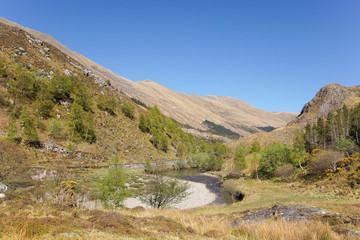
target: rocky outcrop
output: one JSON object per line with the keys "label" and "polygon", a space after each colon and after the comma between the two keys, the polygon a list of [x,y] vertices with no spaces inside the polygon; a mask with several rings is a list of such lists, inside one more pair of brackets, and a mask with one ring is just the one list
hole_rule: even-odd
{"label": "rocky outcrop", "polygon": [[300,123],[314,123],[317,118],[326,118],[328,114],[335,111],[343,106],[350,98],[359,97],[358,86],[354,87],[349,87],[343,86],[335,83],[327,85],[320,89],[320,90],[310,102],[306,103],[298,117],[289,124]]}
{"label": "rocky outcrop", "polygon": [[269,209],[262,209],[252,213],[247,214],[242,218],[232,223],[233,227],[239,226],[243,223],[251,223],[263,221],[277,216],[284,220],[289,221],[310,221],[310,216],[315,214],[319,215],[323,215],[329,213],[325,209],[311,208],[306,208],[302,205],[291,206],[281,205],[276,205]]}
{"label": "rocky outcrop", "polygon": [[319,221],[325,222],[331,226],[337,232],[346,235],[356,236],[360,236],[360,231],[348,230],[348,227],[343,227],[339,228],[339,226],[345,226],[349,225],[358,226],[360,223],[360,216],[335,213],[328,212],[327,210],[319,208],[307,208],[303,205],[290,206],[282,205],[276,205],[269,209],[261,209],[255,212],[249,213],[235,221],[231,223],[232,227],[236,228],[246,223],[255,223],[264,221],[272,218],[277,219],[293,222],[303,221],[310,222],[314,220]]}

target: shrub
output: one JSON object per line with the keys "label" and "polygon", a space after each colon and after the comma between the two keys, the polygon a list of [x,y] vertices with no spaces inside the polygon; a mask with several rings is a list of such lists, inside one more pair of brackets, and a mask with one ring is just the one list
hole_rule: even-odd
{"label": "shrub", "polygon": [[343,154],[339,152],[330,150],[326,150],[319,153],[315,155],[313,159],[310,161],[309,168],[309,173],[314,174],[325,174],[326,169],[327,170],[336,171],[337,166],[337,162],[343,158],[344,158]]}
{"label": "shrub", "polygon": [[237,185],[231,180],[227,180],[229,181],[225,181],[222,185],[222,197],[225,202],[230,203],[234,203],[240,201],[241,201],[244,199],[245,195],[246,194],[242,193],[238,185]]}
{"label": "shrub", "polygon": [[[123,200],[130,195],[130,193],[127,188],[125,184],[128,177],[126,171],[119,165],[120,161],[115,161],[114,167],[108,170],[107,176],[101,180],[99,188],[100,195],[100,199],[104,204],[106,208],[115,209],[123,206]],[[114,159],[118,158],[117,154]]]}
{"label": "shrub", "polygon": [[344,138],[341,138],[336,141],[336,150],[340,152],[346,153],[348,157],[353,154],[359,150],[355,143],[352,140]]}
{"label": "shrub", "polygon": [[185,156],[187,152],[186,146],[182,143],[180,143],[177,147],[176,151],[177,150],[176,156],[177,155],[179,157],[185,157]]}
{"label": "shrub", "polygon": [[288,164],[281,166],[277,168],[274,174],[275,177],[279,177],[283,179],[288,179],[291,175],[295,173],[296,168],[291,164]]}
{"label": "shrub", "polygon": [[63,206],[70,207],[76,207],[77,205],[76,197],[77,199],[76,189],[77,183],[73,181],[69,181],[69,182],[64,181],[60,183],[60,186],[57,186],[55,189],[54,199],[53,199],[55,203],[57,203]]}
{"label": "shrub", "polygon": [[23,120],[23,125],[24,125],[22,134],[26,142],[28,143],[39,140],[39,137],[36,131],[34,121],[25,110],[21,116],[22,122]]}
{"label": "shrub", "polygon": [[146,118],[146,116],[142,113],[141,115],[140,113],[139,122],[139,127],[141,131],[146,133],[150,131],[150,124],[148,118]]}
{"label": "shrub", "polygon": [[3,106],[8,107],[10,104],[10,102],[8,98],[8,94],[6,92],[0,91],[0,106]]}
{"label": "shrub", "polygon": [[235,151],[234,156],[234,161],[235,167],[241,169],[245,169],[247,167],[245,155],[244,151],[242,147],[238,147]]}
{"label": "shrub", "polygon": [[98,100],[97,105],[100,110],[107,111],[110,115],[115,116],[116,104],[116,100],[113,98],[108,96],[104,96],[100,95],[98,98]]}
{"label": "shrub", "polygon": [[70,114],[71,120],[68,125],[72,128],[73,136],[74,140],[81,139],[82,139],[91,143],[96,141],[94,122],[91,112],[85,112],[80,105],[75,102],[72,106]]}
{"label": "shrub", "polygon": [[260,152],[261,148],[261,144],[259,142],[255,140],[255,141],[252,142],[249,148],[249,153],[256,153]]}
{"label": "shrub", "polygon": [[20,142],[18,137],[17,135],[18,129],[16,123],[16,118],[15,113],[16,112],[12,111],[9,117],[8,125],[7,130],[7,139],[14,142]]}
{"label": "shrub", "polygon": [[189,154],[189,165],[192,167],[197,168],[201,171],[220,170],[222,166],[223,162],[223,160],[222,156],[216,156],[212,154],[205,152],[199,152],[201,153],[197,153]]}
{"label": "shrub", "polygon": [[275,172],[278,167],[292,162],[291,155],[291,150],[285,145],[276,143],[272,145],[265,149],[261,156],[260,160],[260,164],[258,173],[261,178],[270,178],[274,177]]}
{"label": "shrub", "polygon": [[124,102],[121,109],[125,116],[131,119],[134,119],[135,115],[135,106],[128,102]]}
{"label": "shrub", "polygon": [[49,132],[49,136],[53,137],[55,139],[60,139],[64,138],[64,123],[62,121],[55,119],[51,119],[50,123],[49,124],[48,130]]}
{"label": "shrub", "polygon": [[58,102],[66,100],[70,98],[70,94],[72,89],[73,89],[73,84],[68,77],[64,76],[61,76],[57,74],[51,78],[49,85],[49,91],[52,96],[53,99]]}
{"label": "shrub", "polygon": [[25,97],[31,100],[35,99],[40,89],[41,84],[40,82],[33,73],[20,70],[20,72],[17,77],[17,78],[11,80],[9,84],[11,92],[16,95],[19,96]]}
{"label": "shrub", "polygon": [[159,129],[153,128],[151,131],[152,137],[151,141],[152,143],[156,148],[165,152],[167,152],[168,148],[168,138],[166,134]]}

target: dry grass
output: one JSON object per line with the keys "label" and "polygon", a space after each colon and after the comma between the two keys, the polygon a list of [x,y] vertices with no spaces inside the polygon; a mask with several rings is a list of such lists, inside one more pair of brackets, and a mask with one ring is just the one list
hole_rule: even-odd
{"label": "dry grass", "polygon": [[233,234],[241,239],[252,239],[275,240],[307,240],[311,239],[313,240],[324,239],[340,240],[349,239],[353,239],[355,238],[348,237],[341,235],[341,236],[333,231],[330,226],[321,222],[313,222],[309,223],[305,222],[289,222],[278,220],[279,221],[268,221],[255,224],[244,224],[239,227],[233,231]]}

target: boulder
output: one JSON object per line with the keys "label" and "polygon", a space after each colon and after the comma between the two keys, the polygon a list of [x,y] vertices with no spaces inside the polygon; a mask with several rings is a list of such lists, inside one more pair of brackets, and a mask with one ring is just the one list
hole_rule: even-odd
{"label": "boulder", "polygon": [[252,213],[250,213],[232,223],[232,227],[236,227],[244,223],[253,223],[257,222],[264,221],[273,217],[277,216],[284,220],[289,221],[310,221],[310,217],[313,215],[324,215],[329,213],[325,209],[313,208],[306,208],[302,205],[291,206],[281,205],[276,205],[269,209],[262,209]]}
{"label": "boulder", "polygon": [[0,192],[6,192],[8,189],[8,187],[4,184],[1,183],[0,186]]}

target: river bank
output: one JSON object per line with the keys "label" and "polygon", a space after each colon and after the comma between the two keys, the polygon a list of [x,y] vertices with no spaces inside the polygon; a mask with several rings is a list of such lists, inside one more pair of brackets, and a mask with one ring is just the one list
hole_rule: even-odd
{"label": "river bank", "polygon": [[[189,209],[214,204],[219,205],[224,203],[221,197],[221,188],[219,185],[219,179],[213,176],[206,174],[195,174],[191,175],[177,175],[179,181],[183,181],[189,184],[188,195],[186,199],[177,204],[170,206],[175,209]],[[128,208],[142,207],[147,208],[151,208],[150,206],[145,204],[141,202],[139,197],[135,198],[127,198],[124,202],[124,206]],[[168,172],[168,177],[175,177],[174,172],[181,173],[181,171],[172,171]]]}
{"label": "river bank", "polygon": [[[188,183],[190,187],[187,191],[189,194],[186,199],[185,199],[179,203],[172,206],[171,207],[175,209],[188,209],[195,208],[208,205],[214,203],[218,197],[218,195],[210,190],[206,187],[206,184],[194,182],[190,181],[180,180]],[[138,197],[136,198],[127,198],[124,202],[124,206],[128,208],[133,208],[138,207],[151,208],[150,206],[141,202],[139,198]]]}

